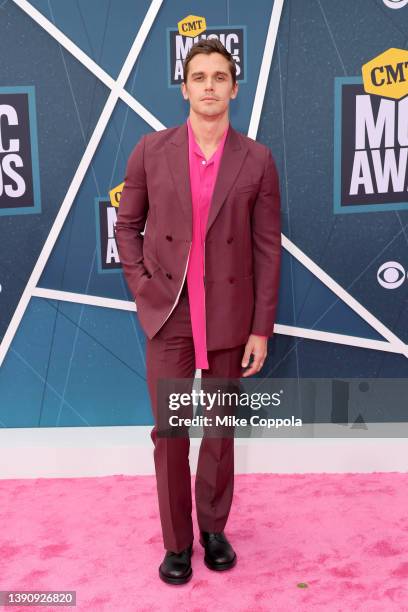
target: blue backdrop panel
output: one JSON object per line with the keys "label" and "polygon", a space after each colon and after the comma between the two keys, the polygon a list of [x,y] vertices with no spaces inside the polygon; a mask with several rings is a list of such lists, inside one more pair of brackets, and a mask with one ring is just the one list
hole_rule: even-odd
{"label": "blue backdrop panel", "polygon": [[[397,260],[407,269],[408,210],[392,209],[336,214],[334,203],[336,132],[346,119],[336,115],[335,84],[346,78],[361,78],[361,66],[390,47],[405,49],[408,9],[391,10],[380,0],[317,1],[285,0],[256,139],[271,147],[279,171],[282,203],[282,230],[287,237],[399,337],[407,341],[407,281],[391,291],[377,282],[377,270],[382,263]],[[145,337],[134,312],[56,300],[49,297],[32,297],[0,371],[0,426],[19,427],[153,424],[145,380]],[[0,217],[1,338],[5,332],[110,92],[95,76],[10,0],[2,9],[0,50],[7,59],[0,76],[0,88],[32,87],[34,106],[29,128],[38,130],[32,151],[37,152],[40,209],[29,214],[10,214],[6,210]],[[123,181],[126,162],[140,136],[155,129],[119,99],[39,281],[38,287],[83,295],[132,300],[120,267],[106,273],[101,266],[101,229],[97,213],[100,203],[109,205],[109,191]],[[248,131],[272,7],[270,1],[205,3],[164,0],[126,84],[126,90],[166,127],[183,123],[189,110],[176,84],[172,83],[171,45],[178,22],[191,13],[205,17],[208,33],[238,29],[242,33],[240,56],[244,75],[237,100],[231,103],[231,124],[244,133]],[[82,0],[62,2],[37,0],[31,3],[111,76],[116,79],[148,9],[150,2]],[[407,359],[402,355],[277,335],[269,343],[269,355],[260,376],[321,377],[399,377],[407,375]],[[383,341],[382,336],[287,251],[283,252],[278,324]]]}
{"label": "blue backdrop panel", "polygon": [[2,65],[0,77],[0,96],[2,87],[19,86],[30,86],[34,89],[40,175],[39,179],[41,190],[40,196],[41,214],[1,215],[0,273],[2,289],[1,298],[0,339],[4,334],[54,220],[108,95],[106,87],[68,53],[60,48],[57,42],[10,1],[2,10],[0,45],[1,56],[8,59]]}

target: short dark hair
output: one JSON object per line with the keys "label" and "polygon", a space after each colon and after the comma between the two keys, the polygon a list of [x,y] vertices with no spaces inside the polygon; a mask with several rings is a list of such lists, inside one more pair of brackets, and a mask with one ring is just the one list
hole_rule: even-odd
{"label": "short dark hair", "polygon": [[187,55],[184,61],[183,68],[184,74],[183,81],[186,82],[188,74],[188,67],[190,62],[193,57],[201,53],[207,54],[208,55],[212,53],[219,53],[227,59],[234,86],[236,82],[236,67],[235,62],[232,56],[221,42],[217,39],[201,39],[192,46]]}

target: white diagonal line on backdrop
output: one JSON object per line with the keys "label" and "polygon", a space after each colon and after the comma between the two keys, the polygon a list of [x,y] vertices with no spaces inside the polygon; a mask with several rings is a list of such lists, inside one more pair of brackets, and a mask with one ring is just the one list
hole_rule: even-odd
{"label": "white diagonal line on backdrop", "polygon": [[343,334],[305,328],[296,327],[279,324],[275,324],[274,328],[274,332],[284,335],[292,336],[312,340],[316,340],[345,345],[399,354],[400,353],[390,342],[353,336],[354,335]]}
{"label": "white diagonal line on backdrop", "polygon": [[115,299],[80,293],[37,287],[33,289],[32,296],[61,301],[65,301],[80,304],[105,307],[119,309],[129,311],[135,311],[137,310],[135,302],[127,300]]}
{"label": "white diagonal line on backdrop", "polygon": [[274,0],[270,21],[268,29],[260,71],[256,90],[254,100],[248,132],[248,136],[255,140],[257,135],[269,75],[281,16],[284,0]]}
{"label": "white diagonal line on backdrop", "polygon": [[[156,16],[164,0],[152,0],[146,15],[123,65],[118,77],[114,82],[110,93],[80,162],[63,201],[25,288],[0,346],[0,366],[2,365],[4,358],[11,343],[26,309],[33,291],[37,284],[78,191],[94,155],[120,95],[140,52]],[[19,4],[23,1],[25,5],[30,4],[23,0],[12,0]]]}
{"label": "white diagonal line on backdrop", "polygon": [[293,243],[286,236],[282,235],[282,244],[286,250],[290,253],[317,277],[324,284],[374,329],[387,340],[391,343],[396,350],[392,352],[398,352],[403,354],[408,358],[408,346],[397,336],[359,302],[352,296],[338,283]]}
{"label": "white diagonal line on backdrop", "polygon": [[[397,336],[354,298],[289,239],[282,232],[282,246],[308,269],[335,294],[381,335],[392,344],[393,352],[398,352],[408,357],[408,346]],[[284,0],[275,0],[271,16],[259,78],[256,92],[248,135],[252,138],[256,139],[270,71],[277,34],[279,22]]]}
{"label": "white diagonal line on backdrop", "polygon": [[[159,130],[164,129],[163,124],[131,95],[124,88],[127,78],[123,83],[119,89],[117,85],[119,78],[115,81],[109,74],[49,20],[39,11],[26,0],[12,0],[17,5],[39,25],[43,28],[81,63],[110,89],[117,89],[118,96],[127,104],[155,130]],[[152,6],[157,4],[159,0],[154,0],[151,5],[147,14],[152,11]],[[159,12],[157,8],[155,15]],[[160,6],[164,0],[161,0]],[[141,29],[144,27],[142,23]]]}
{"label": "white diagonal line on backdrop", "polygon": [[[81,306],[77,323],[74,330],[71,352],[67,367],[64,373],[64,381],[62,393],[60,399],[57,418],[53,425],[57,426],[60,424],[60,417],[62,412],[65,408],[64,402],[72,368],[74,352],[79,335],[83,313],[83,306]],[[86,148],[87,139],[78,104],[70,76],[63,47],[58,43],[58,47],[71,95],[84,145]],[[50,364],[54,347],[55,339],[55,333],[58,319],[61,315],[60,310],[60,302],[58,302],[55,311],[55,316],[53,322],[53,330],[49,350],[45,375],[47,381],[50,370]],[[44,385],[41,398],[41,403],[39,411],[38,426],[40,426],[43,418],[43,414],[48,388]],[[90,167],[98,197],[102,197],[93,163],[91,163]],[[88,274],[85,291],[88,292],[91,275],[96,256],[96,248],[91,259],[91,267]],[[107,9],[104,23],[103,42],[105,39],[109,14],[109,8]],[[56,22],[51,4],[51,0],[47,0],[48,7],[52,21]],[[68,245],[70,245],[73,223],[71,223],[69,229]],[[94,84],[92,101],[93,103],[96,85],[98,80],[94,78]],[[65,277],[65,273],[67,258],[65,258],[64,262],[62,279]],[[81,16],[80,8],[78,4],[78,10]],[[91,51],[92,46],[89,40]],[[111,0],[108,1],[110,6]],[[99,57],[101,58],[101,51]]]}
{"label": "white diagonal line on backdrop", "polygon": [[[279,324],[275,324],[274,332],[279,334],[303,338],[347,345],[395,353],[400,353],[400,351],[395,349],[389,342],[343,334],[310,329]],[[126,300],[122,300],[91,295],[37,287],[33,289],[32,295],[36,297],[87,305],[118,309],[128,311],[137,311],[136,303]]]}

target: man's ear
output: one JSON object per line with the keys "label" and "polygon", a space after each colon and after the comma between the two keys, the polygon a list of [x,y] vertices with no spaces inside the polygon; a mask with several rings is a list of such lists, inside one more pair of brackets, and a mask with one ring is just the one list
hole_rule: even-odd
{"label": "man's ear", "polygon": [[181,84],[181,91],[184,99],[187,100],[188,100],[188,95],[186,86],[184,80]]}
{"label": "man's ear", "polygon": [[238,93],[239,85],[237,81],[233,87],[231,94],[231,99],[235,99],[237,97]]}

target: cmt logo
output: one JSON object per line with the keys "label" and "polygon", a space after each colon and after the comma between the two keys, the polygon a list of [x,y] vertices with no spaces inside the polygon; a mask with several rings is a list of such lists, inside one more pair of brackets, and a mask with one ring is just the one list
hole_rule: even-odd
{"label": "cmt logo", "polygon": [[186,57],[193,44],[202,39],[218,39],[231,54],[234,60],[236,67],[237,80],[241,83],[246,81],[246,26],[208,26],[205,17],[194,15],[188,15],[177,23],[177,28],[167,28],[167,45],[168,67],[169,87],[179,86],[183,79],[183,64]]}
{"label": "cmt logo", "polygon": [[117,247],[114,230],[117,218],[117,210],[119,206],[121,194],[124,186],[124,181],[109,191],[109,198],[95,198],[96,229],[98,273],[121,271],[121,264]]}
{"label": "cmt logo", "polygon": [[205,17],[201,17],[192,15],[189,15],[179,22],[178,23],[178,31],[181,36],[194,37],[200,34],[205,31],[207,27]]}
{"label": "cmt logo", "polygon": [[124,181],[118,185],[114,188],[109,191],[109,195],[111,204],[113,207],[118,208],[122,191],[124,186]]}
{"label": "cmt logo", "polygon": [[392,261],[388,261],[380,266],[377,272],[377,279],[379,284],[383,287],[387,289],[394,289],[400,287],[404,282],[407,277],[407,274],[403,266],[398,262]]}
{"label": "cmt logo", "polygon": [[362,66],[362,74],[365,93],[378,95],[394,99],[400,99],[408,94],[408,51],[396,48],[391,48],[386,51]]}
{"label": "cmt logo", "polygon": [[41,211],[36,119],[35,106],[34,87],[30,86],[0,87],[0,215],[9,215],[25,213],[37,213]]}
{"label": "cmt logo", "polygon": [[341,213],[400,210],[408,210],[407,191],[408,187],[408,51],[401,49],[391,48],[362,65],[362,77],[335,77],[334,150],[334,213]]}

